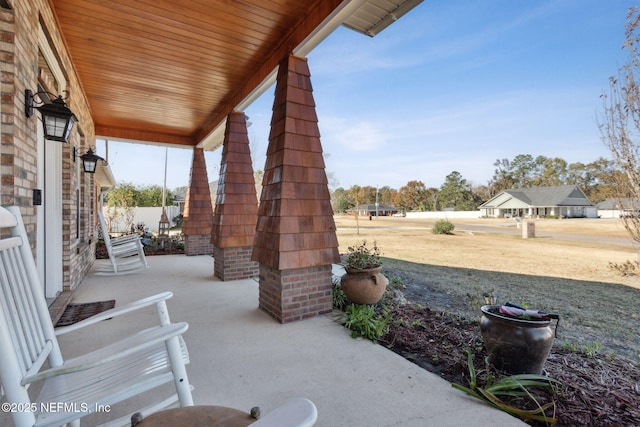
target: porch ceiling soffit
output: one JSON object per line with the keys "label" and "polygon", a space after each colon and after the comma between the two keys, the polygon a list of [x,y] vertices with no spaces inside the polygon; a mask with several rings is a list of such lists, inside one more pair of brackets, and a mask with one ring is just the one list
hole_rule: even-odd
{"label": "porch ceiling soffit", "polygon": [[96,181],[101,188],[113,188],[116,184],[116,180],[109,165],[106,163],[101,161],[97,164],[95,175]]}
{"label": "porch ceiling soffit", "polygon": [[279,61],[290,52],[303,57],[349,17],[373,0],[287,0],[230,2],[223,0],[197,1],[113,0],[109,2],[98,0],[49,0],[79,80],[88,100],[97,135],[106,138],[192,146],[213,149],[221,144],[223,132],[215,132],[233,110],[241,111],[270,86]]}
{"label": "porch ceiling soffit", "polygon": [[114,0],[107,2],[96,0],[49,0],[84,92],[88,100],[97,135],[106,139],[136,141],[215,149],[222,143],[226,116],[233,111],[242,111],[273,83],[278,62],[289,53],[304,57],[337,27],[351,17],[350,29],[355,27],[354,21],[372,20],[371,27],[382,20],[392,22],[421,1],[339,0],[276,0],[266,3],[259,0],[232,2],[221,0],[175,2],[166,0]]}
{"label": "porch ceiling soffit", "polygon": [[205,137],[276,68],[279,61],[296,47],[342,4],[342,0],[275,0],[267,3],[256,0],[233,2],[221,0],[175,2],[166,0],[114,0],[107,2],[96,0],[50,0],[69,54],[90,106],[97,134],[108,139],[121,139],[194,146]]}
{"label": "porch ceiling soffit", "polygon": [[376,35],[421,3],[424,0],[367,0],[364,5],[344,21],[344,26],[351,29],[371,37]]}

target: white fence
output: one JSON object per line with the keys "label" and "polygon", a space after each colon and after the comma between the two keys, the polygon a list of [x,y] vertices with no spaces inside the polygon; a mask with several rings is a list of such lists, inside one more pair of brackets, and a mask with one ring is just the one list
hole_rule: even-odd
{"label": "white fence", "polygon": [[620,210],[614,209],[598,209],[597,214],[598,218],[603,218],[612,219],[612,218],[616,219],[620,218],[621,212]]}
{"label": "white fence", "polygon": [[406,215],[407,218],[421,218],[440,219],[461,218],[473,219],[481,217],[481,213],[478,209],[478,211],[436,211],[414,212],[407,212]]}
{"label": "white fence", "polygon": [[[406,212],[406,218],[417,218],[440,219],[451,219],[455,218],[464,219],[473,219],[482,217],[482,212],[478,210],[479,211],[437,211],[415,212]],[[606,218],[608,219],[620,217],[620,210],[608,210],[593,208],[588,208],[585,212],[587,218]]]}
{"label": "white fence", "polygon": [[[110,231],[114,233],[127,232],[131,230],[131,224],[136,225],[143,222],[150,232],[157,232],[159,229],[159,224],[162,213],[162,207],[137,207],[128,209],[103,207],[103,213]],[[174,225],[173,218],[180,214],[180,210],[178,206],[166,206],[167,217],[172,227]]]}

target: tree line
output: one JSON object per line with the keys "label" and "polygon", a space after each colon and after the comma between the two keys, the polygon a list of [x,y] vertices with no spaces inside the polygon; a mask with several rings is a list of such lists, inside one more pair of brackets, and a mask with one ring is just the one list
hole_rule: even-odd
{"label": "tree line", "polygon": [[[110,207],[119,207],[123,208],[132,207],[153,207],[162,206],[162,200],[163,188],[158,185],[150,185],[142,186],[129,183],[118,183],[111,191],[106,194],[105,199],[105,204]],[[172,204],[173,194],[172,190],[166,189],[166,205]],[[176,189],[176,193],[179,192],[180,189]]]}
{"label": "tree line", "polygon": [[[615,190],[621,187],[615,184],[620,178],[620,169],[616,167],[614,162],[601,157],[590,163],[569,163],[558,157],[533,156],[529,154],[520,154],[511,159],[497,159],[494,163],[494,172],[490,181],[484,185],[474,185],[457,171],[449,173],[440,187],[427,187],[422,181],[412,180],[397,190],[386,185],[378,188],[371,186],[353,186],[349,189],[339,188],[332,192],[332,203],[334,212],[343,212],[357,205],[378,203],[384,206],[392,206],[401,211],[428,211],[443,210],[449,208],[457,210],[474,210],[499,192],[506,189],[542,186],[577,185],[583,190],[591,202],[597,203],[606,199],[620,196]],[[162,205],[162,187],[158,185],[137,186],[130,183],[119,183],[106,197],[106,204],[111,207],[145,207]],[[172,190],[167,189],[166,196],[167,204],[171,203],[174,194],[184,191],[186,186]],[[256,179],[262,178],[258,173]]]}
{"label": "tree line", "polygon": [[570,163],[558,157],[533,156],[529,154],[520,154],[511,159],[497,159],[494,163],[494,173],[490,181],[484,185],[474,185],[463,177],[458,171],[453,171],[445,177],[444,183],[439,187],[427,187],[422,181],[414,180],[410,181],[399,189],[395,189],[385,186],[378,188],[370,186],[353,186],[348,189],[338,188],[332,194],[332,204],[335,212],[343,212],[358,205],[378,203],[385,206],[392,206],[402,211],[434,211],[447,209],[464,210],[475,210],[502,190],[543,186],[576,185],[581,188],[592,203],[597,203],[609,198],[618,197],[616,181],[621,173],[613,161],[601,157],[592,162],[585,164],[580,162]]}

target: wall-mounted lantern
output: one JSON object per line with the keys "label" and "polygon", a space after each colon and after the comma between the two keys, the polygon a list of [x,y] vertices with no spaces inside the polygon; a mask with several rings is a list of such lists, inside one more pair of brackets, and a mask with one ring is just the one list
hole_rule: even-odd
{"label": "wall-mounted lantern", "polygon": [[100,160],[104,161],[104,158],[97,155],[93,152],[91,148],[89,148],[86,154],[80,156],[83,162],[83,166],[84,172],[88,173],[92,173],[92,174],[96,172],[97,165]]}
{"label": "wall-mounted lantern", "polygon": [[[34,94],[30,89],[25,89],[25,113],[27,117],[32,117],[34,109],[40,110],[42,117],[45,139],[63,142],[67,142],[74,124],[78,120],[73,112],[69,109],[61,96],[59,96],[48,103],[40,102],[35,99],[35,95],[47,93],[49,92],[38,92]],[[37,103],[42,104],[39,106],[33,106]]]}

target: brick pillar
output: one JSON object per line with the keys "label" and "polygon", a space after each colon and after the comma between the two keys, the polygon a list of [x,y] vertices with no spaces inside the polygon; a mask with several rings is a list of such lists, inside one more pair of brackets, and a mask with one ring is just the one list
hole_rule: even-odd
{"label": "brick pillar", "polygon": [[246,122],[245,113],[231,113],[227,119],[216,202],[211,238],[214,250],[214,275],[224,281],[248,278],[258,276],[258,264],[251,259],[252,248],[257,218],[257,199]]}
{"label": "brick pillar", "polygon": [[260,263],[259,289],[260,307],[282,323],[293,321],[328,313],[332,310],[331,301],[331,264],[339,262],[338,245],[318,128],[309,70],[305,59],[289,56],[282,61],[279,66],[269,141],[252,258]]}
{"label": "brick pillar", "polygon": [[183,222],[182,231],[185,236],[185,254],[189,256],[196,255],[212,255],[213,249],[210,240],[212,225],[213,211],[206,167],[206,163],[203,149],[199,148],[194,148],[194,152],[189,185],[185,200],[185,207],[183,213]]}

